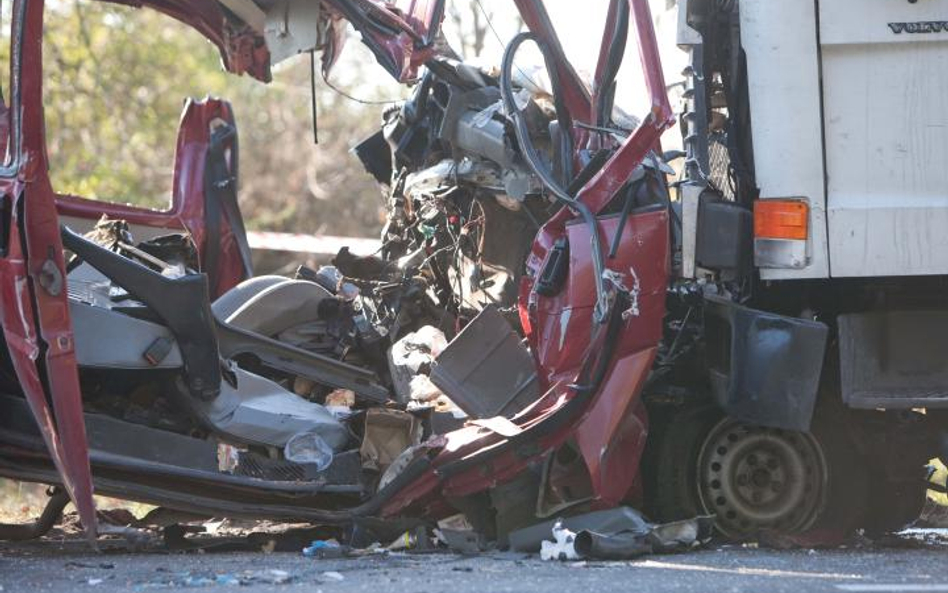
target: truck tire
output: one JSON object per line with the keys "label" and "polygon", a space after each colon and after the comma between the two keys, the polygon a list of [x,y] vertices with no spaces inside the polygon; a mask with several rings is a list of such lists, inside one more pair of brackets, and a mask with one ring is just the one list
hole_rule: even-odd
{"label": "truck tire", "polygon": [[673,412],[660,427],[653,427],[655,441],[650,444],[643,462],[643,472],[646,476],[647,507],[654,520],[664,522],[687,519],[707,513],[701,506],[697,494],[696,470],[697,456],[706,435],[724,416],[714,405],[681,408]]}
{"label": "truck tire", "polygon": [[858,527],[867,510],[866,490],[868,476],[847,431],[829,415],[814,421],[812,432],[804,433],[750,425],[725,416],[715,406],[684,408],[676,412],[660,429],[648,463],[650,509],[655,520],[668,521],[703,515],[715,515],[717,531],[727,538],[739,540],[756,536],[763,532],[794,534],[818,531],[830,538],[846,535]]}
{"label": "truck tire", "polygon": [[927,486],[920,478],[917,482],[891,481],[880,478],[871,482],[869,493],[869,507],[865,523],[866,533],[871,536],[898,531],[909,526],[919,519],[927,497]]}

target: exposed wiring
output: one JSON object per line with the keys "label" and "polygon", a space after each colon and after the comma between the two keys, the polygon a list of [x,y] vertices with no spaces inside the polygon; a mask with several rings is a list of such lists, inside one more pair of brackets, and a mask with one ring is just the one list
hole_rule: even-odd
{"label": "exposed wiring", "polygon": [[[480,0],[473,0],[483,15],[488,26],[502,49],[506,49],[506,45],[494,26],[490,15],[486,10]],[[525,80],[529,80],[528,76],[519,66],[515,66]]]}
{"label": "exposed wiring", "polygon": [[355,97],[337,87],[331,82],[329,80],[325,71],[321,71],[321,75],[323,80],[329,88],[338,94],[354,102],[366,105],[391,105],[401,103],[402,99],[396,100],[366,100]]}
{"label": "exposed wiring", "polygon": [[475,4],[476,4],[483,15],[488,26],[493,33],[498,42],[503,49],[505,44],[492,23],[492,19],[483,6],[480,0],[475,0]]}

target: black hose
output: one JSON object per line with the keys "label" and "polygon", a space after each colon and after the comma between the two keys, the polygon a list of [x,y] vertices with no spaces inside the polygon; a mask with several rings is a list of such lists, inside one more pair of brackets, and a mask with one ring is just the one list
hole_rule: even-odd
{"label": "black hose", "polygon": [[[505,109],[513,123],[516,136],[522,155],[532,171],[555,198],[580,215],[590,229],[590,238],[597,298],[593,319],[598,323],[605,323],[609,306],[603,275],[605,269],[596,218],[587,205],[569,195],[548,169],[537,152],[530,137],[526,121],[517,106],[513,91],[512,74],[513,61],[517,51],[524,41],[531,40],[537,44],[543,54],[553,87],[554,101],[559,95],[559,81],[548,50],[533,33],[523,32],[514,37],[505,49],[500,76],[500,84],[501,94]],[[570,135],[570,129],[563,127],[564,135]]]}
{"label": "black hose", "polygon": [[23,541],[35,539],[41,537],[50,531],[61,518],[63,510],[70,501],[68,494],[62,489],[57,488],[52,493],[49,500],[40,517],[34,523],[20,524],[0,524],[0,540],[13,541]]}

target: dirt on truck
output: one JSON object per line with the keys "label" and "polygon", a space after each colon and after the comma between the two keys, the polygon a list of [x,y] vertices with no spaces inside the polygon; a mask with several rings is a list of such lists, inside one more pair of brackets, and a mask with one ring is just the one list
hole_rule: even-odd
{"label": "dirt on truck", "polygon": [[[594,74],[586,82],[567,58],[542,0],[512,0],[528,30],[510,40],[499,67],[490,70],[460,61],[440,34],[445,1],[388,3],[380,0],[145,0],[134,3],[194,28],[219,48],[225,70],[269,82],[272,65],[302,53],[319,54],[324,74],[335,64],[351,25],[394,80],[411,86],[410,97],[383,112],[381,129],[352,149],[387,196],[380,251],[370,255],[341,250],[327,267],[299,267],[293,276],[254,275],[239,205],[237,121],[224,99],[187,100],[180,122],[171,210],[157,211],[60,194],[50,182],[43,119],[42,59],[44,2],[15,0],[11,20],[12,83],[0,115],[7,163],[0,168],[0,476],[56,486],[45,515],[33,526],[0,526],[0,539],[36,537],[50,528],[71,500],[90,539],[99,534],[93,492],[202,517],[241,517],[337,526],[370,542],[426,526],[525,551],[553,538],[551,554],[622,557],[692,545],[710,534],[738,540],[772,534],[798,542],[836,542],[858,529],[884,534],[916,520],[930,485],[926,465],[943,447],[945,283],[935,233],[921,235],[911,219],[930,226],[943,214],[937,170],[870,185],[843,151],[867,156],[901,145],[903,163],[945,154],[934,144],[913,144],[924,124],[874,126],[875,136],[853,138],[850,104],[880,120],[904,110],[886,82],[858,87],[867,95],[853,98],[849,85],[873,55],[896,63],[906,48],[935,63],[948,36],[940,29],[910,37],[886,23],[924,20],[948,2],[904,3],[868,15],[879,31],[854,31],[840,15],[856,2],[821,0],[803,11],[761,0],[680,0],[679,45],[690,57],[684,109],[677,117],[669,101],[648,1],[610,0]],[[641,76],[650,108],[630,115],[615,103],[618,77]],[[678,122],[685,150],[662,152],[660,138]],[[539,69],[517,66],[521,48],[538,48]],[[622,64],[627,42],[637,44],[642,65]],[[934,78],[915,84],[921,94],[937,92]]]}

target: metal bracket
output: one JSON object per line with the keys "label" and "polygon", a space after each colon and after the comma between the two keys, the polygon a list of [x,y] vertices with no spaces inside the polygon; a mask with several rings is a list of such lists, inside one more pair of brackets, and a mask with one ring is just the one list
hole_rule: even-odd
{"label": "metal bracket", "polygon": [[168,278],[136,262],[96,244],[62,226],[61,233],[64,246],[155,312],[164,322],[179,344],[184,364],[189,392],[202,401],[212,401],[220,392],[221,375],[217,339],[213,323],[214,318],[209,305],[207,275],[193,274],[174,279]]}

